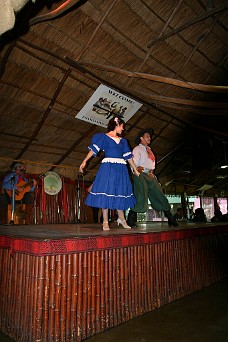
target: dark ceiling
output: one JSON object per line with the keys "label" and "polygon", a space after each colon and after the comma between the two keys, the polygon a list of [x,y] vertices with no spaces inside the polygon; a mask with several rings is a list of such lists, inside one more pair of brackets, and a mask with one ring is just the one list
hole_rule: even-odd
{"label": "dark ceiling", "polygon": [[[10,162],[15,159],[20,159],[26,162],[28,172],[37,174],[52,170],[64,176],[74,179],[78,178],[78,168],[87,151],[92,136],[97,132],[106,131],[103,127],[75,118],[99,86],[104,84],[141,103],[140,109],[127,121],[125,135],[133,149],[135,137],[142,128],[153,127],[155,134],[152,145],[157,158],[156,172],[167,193],[197,193],[202,186],[209,185],[211,188],[203,193],[228,196],[228,169],[220,169],[228,155],[228,134],[227,130],[228,100],[228,87],[227,83],[228,69],[228,5],[227,1],[189,0],[107,0],[69,1],[28,1],[16,15],[16,21],[12,29],[7,28],[8,22],[0,26],[2,30],[0,38],[1,65],[0,72],[0,112],[1,116],[0,141],[0,171],[3,175],[8,169]],[[100,158],[94,158],[89,164],[85,177],[85,181],[92,181],[100,162]],[[4,21],[4,8],[0,9]]]}

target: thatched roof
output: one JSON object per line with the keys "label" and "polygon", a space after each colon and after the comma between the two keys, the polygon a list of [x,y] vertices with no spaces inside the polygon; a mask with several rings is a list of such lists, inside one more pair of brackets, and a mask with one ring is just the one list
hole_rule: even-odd
{"label": "thatched roof", "polygon": [[[156,172],[161,182],[167,185],[167,192],[194,192],[205,184],[212,185],[214,193],[220,196],[228,191],[228,171],[220,168],[225,158],[224,153],[228,148],[227,116],[228,112],[228,87],[227,82],[228,56],[228,22],[227,1],[187,0],[104,0],[76,1],[68,0],[64,6],[64,1],[54,1],[50,8],[50,1],[28,2],[16,16],[16,22],[14,28],[3,33],[0,38],[1,53],[0,86],[0,110],[1,116],[0,143],[1,173],[6,172],[11,161],[15,159],[20,159],[26,162],[28,172],[37,174],[52,170],[67,177],[75,179],[78,174],[79,165],[87,152],[87,148],[94,133],[104,131],[104,128],[75,118],[100,84],[106,85],[143,104],[137,112],[126,124],[126,136],[133,148],[135,137],[140,130],[147,127],[153,127],[155,134],[152,145],[158,161]],[[93,179],[99,164],[100,158],[94,158],[89,164],[85,178],[89,181]]]}

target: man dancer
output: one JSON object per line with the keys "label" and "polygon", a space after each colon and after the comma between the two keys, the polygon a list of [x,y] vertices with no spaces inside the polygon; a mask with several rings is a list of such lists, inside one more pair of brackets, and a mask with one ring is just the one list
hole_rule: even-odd
{"label": "man dancer", "polygon": [[128,225],[132,227],[136,227],[137,213],[145,213],[148,209],[148,198],[150,202],[153,209],[159,211],[163,211],[165,216],[168,218],[168,223],[169,227],[178,225],[174,219],[170,211],[170,205],[165,195],[164,194],[160,184],[154,174],[155,166],[155,157],[150,147],[149,146],[151,142],[154,131],[152,128],[141,130],[135,140],[137,146],[133,150],[133,159],[138,171],[140,172],[140,177],[134,176],[134,194],[136,198],[136,203],[135,207],[130,209],[127,221]]}

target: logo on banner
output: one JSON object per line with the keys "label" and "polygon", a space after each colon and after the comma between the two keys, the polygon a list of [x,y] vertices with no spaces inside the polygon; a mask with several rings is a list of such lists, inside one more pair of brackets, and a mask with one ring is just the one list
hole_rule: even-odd
{"label": "logo on banner", "polygon": [[75,117],[82,120],[101,126],[106,127],[109,121],[113,116],[117,115],[123,119],[126,122],[135,114],[142,105],[142,104],[104,85],[100,85],[89,100],[85,105],[79,112]]}

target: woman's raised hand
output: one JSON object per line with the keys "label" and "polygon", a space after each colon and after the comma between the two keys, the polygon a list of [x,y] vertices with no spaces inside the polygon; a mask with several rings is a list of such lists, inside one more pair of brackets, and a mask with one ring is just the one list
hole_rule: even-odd
{"label": "woman's raised hand", "polygon": [[82,162],[82,163],[79,168],[79,172],[82,173],[83,173],[83,169],[85,168],[86,164],[86,162]]}

